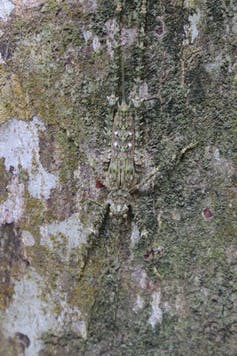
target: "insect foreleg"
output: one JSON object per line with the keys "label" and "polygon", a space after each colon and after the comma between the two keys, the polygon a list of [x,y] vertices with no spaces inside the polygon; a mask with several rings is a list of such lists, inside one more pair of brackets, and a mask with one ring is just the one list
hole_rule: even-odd
{"label": "insect foreleg", "polygon": [[93,200],[90,200],[90,198],[87,202],[95,205],[96,209],[96,213],[92,215],[91,231],[90,238],[97,237],[100,235],[100,232],[103,225],[107,216],[109,208],[109,204],[107,202],[104,204],[103,205]]}
{"label": "insect foreleg", "polygon": [[132,187],[129,192],[131,194],[142,189],[146,184],[152,181],[152,179],[153,179],[161,174],[160,170],[160,166],[156,167],[151,173],[137,184]]}
{"label": "insect foreleg", "polygon": [[[152,170],[152,171],[150,174],[133,187],[129,191],[131,194],[142,189],[142,187],[149,183],[150,182],[155,178],[156,178],[164,173],[161,172],[161,167],[159,166]],[[183,148],[183,149],[174,155],[171,159],[168,166],[168,171],[172,169],[179,164],[185,154],[190,150],[196,147],[198,143],[196,141],[195,143],[191,143]]]}
{"label": "insect foreleg", "polygon": [[89,213],[90,219],[91,223],[89,228],[89,232],[87,236],[87,242],[82,246],[81,251],[81,255],[78,274],[78,277],[80,280],[83,274],[89,258],[90,258],[90,253],[97,238],[100,236],[101,230],[108,214],[109,209],[109,205],[107,203],[103,205],[93,200],[89,199],[86,202],[87,206],[91,204],[93,204],[96,209],[96,213],[93,211]]}

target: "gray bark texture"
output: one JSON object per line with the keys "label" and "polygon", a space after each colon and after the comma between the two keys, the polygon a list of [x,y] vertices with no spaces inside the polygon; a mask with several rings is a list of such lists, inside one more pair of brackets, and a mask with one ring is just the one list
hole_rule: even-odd
{"label": "gray bark texture", "polygon": [[[0,301],[0,356],[92,355],[127,356],[199,355],[232,356],[237,355],[237,160],[237,94],[237,0],[125,0],[122,4],[122,16],[118,16],[119,0],[0,0]],[[109,190],[105,183],[113,115],[108,104],[112,94],[120,96],[121,80],[121,57],[118,53],[123,46],[125,78],[125,91],[128,101],[136,96],[143,103],[136,110],[136,135],[137,175],[142,178],[159,169],[151,181],[133,194],[132,210],[124,222],[109,216],[105,208]]]}

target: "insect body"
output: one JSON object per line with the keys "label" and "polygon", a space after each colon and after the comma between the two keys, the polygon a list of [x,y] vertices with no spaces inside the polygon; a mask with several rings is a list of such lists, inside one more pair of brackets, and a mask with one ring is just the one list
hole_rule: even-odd
{"label": "insect body", "polygon": [[131,203],[131,198],[130,191],[137,182],[137,177],[136,177],[134,156],[135,152],[135,114],[133,108],[123,99],[120,105],[118,102],[118,109],[114,117],[111,139],[111,157],[107,175],[107,179],[106,184],[110,191],[108,198],[108,203],[110,206],[110,215],[126,217]]}
{"label": "insect body", "polygon": [[[120,78],[121,92],[120,100],[117,100],[114,91],[109,99],[109,104],[116,107],[115,113],[113,117],[113,121],[110,139],[110,151],[106,161],[108,167],[103,184],[107,189],[108,193],[105,206],[107,212],[109,208],[109,214],[117,219],[126,218],[131,207],[132,203],[132,196],[135,191],[138,191],[160,174],[159,167],[152,169],[153,164],[150,164],[150,158],[148,153],[142,153],[143,159],[139,165],[144,167],[142,177],[137,175],[135,162],[136,130],[135,123],[138,122],[135,109],[140,105],[140,101],[136,94],[132,100],[127,101],[128,95],[125,94],[125,49],[122,40],[122,26],[118,32],[118,46],[117,44],[119,63],[119,73],[115,76]],[[146,10],[146,0],[141,0],[141,11],[138,12],[141,19],[141,26],[138,37],[138,46],[141,53],[140,64],[138,64],[138,77],[134,81],[139,90],[138,83],[142,84],[141,75],[141,71],[143,67],[142,58],[142,54],[144,51],[144,29]],[[121,24],[123,23],[123,9],[126,3],[118,0],[117,15]],[[171,161],[174,162],[180,159],[186,151],[194,146],[189,144],[179,155],[175,155]],[[145,101],[157,99],[155,96]]]}
{"label": "insect body", "polygon": [[[112,131],[110,139],[110,157],[108,170],[106,174],[105,184],[109,192],[107,201],[110,211],[110,215],[119,218],[127,216],[132,200],[131,193],[138,182],[138,177],[136,173],[135,166],[135,109],[132,101],[127,102],[125,91],[125,69],[124,71],[125,61],[124,44],[122,38],[122,29],[121,24],[124,23],[124,17],[125,1],[118,0],[116,11],[118,20],[120,24],[117,34],[118,38],[118,46],[117,44],[119,63],[119,72],[118,76],[121,80],[121,97],[117,104],[116,110],[113,119]],[[146,0],[141,0],[142,8],[146,8]],[[142,16],[144,21],[145,15],[145,11]]]}

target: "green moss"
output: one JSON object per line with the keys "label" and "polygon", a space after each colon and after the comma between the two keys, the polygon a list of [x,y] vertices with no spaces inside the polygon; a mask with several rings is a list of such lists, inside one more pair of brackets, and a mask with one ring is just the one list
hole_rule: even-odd
{"label": "green moss", "polygon": [[28,228],[32,229],[35,233],[37,228],[45,222],[46,218],[46,212],[42,202],[38,199],[31,197],[29,193],[26,190],[25,195],[25,211],[24,218],[21,220],[22,224],[26,227],[26,231]]}
{"label": "green moss", "polygon": [[32,116],[32,112],[30,108],[29,102],[29,97],[23,92],[21,83],[17,75],[8,73],[5,68],[2,68],[1,73],[1,89],[0,96],[1,100],[0,107],[0,122],[4,122],[11,117],[16,117],[24,120],[28,119]]}
{"label": "green moss", "polygon": [[[62,259],[66,248],[66,236],[51,236],[52,250],[40,244],[39,227],[52,220],[54,216],[49,204],[47,211],[42,203],[25,193],[26,211],[19,227],[30,232],[36,237],[36,245],[26,249],[36,271],[44,276],[46,287],[41,294],[45,301],[50,293],[59,293],[58,284],[63,280],[69,304],[78,306],[87,320],[88,338],[86,342],[68,329],[56,344],[54,335],[48,335],[46,354],[60,353],[81,354],[106,353],[109,347],[111,354],[141,355],[186,354],[190,349],[203,354],[231,354],[233,341],[231,335],[233,324],[232,316],[235,279],[231,263],[235,266],[234,253],[230,249],[237,233],[234,213],[236,197],[232,185],[236,181],[232,170],[221,170],[219,166],[232,167],[237,160],[233,143],[236,139],[235,78],[230,64],[234,62],[234,53],[229,53],[228,45],[220,49],[221,37],[225,41],[225,12],[220,2],[208,2],[202,15],[208,22],[202,21],[200,48],[184,50],[184,26],[188,24],[188,18],[196,6],[203,9],[204,5],[196,1],[189,1],[185,11],[181,2],[168,1],[160,7],[156,2],[148,2],[143,77],[149,85],[149,94],[159,99],[145,103],[140,112],[143,131],[142,147],[151,154],[155,165],[159,165],[163,174],[155,180],[154,192],[135,195],[134,218],[143,235],[134,249],[132,260],[129,245],[131,230],[117,228],[108,217],[102,227],[100,237],[73,251],[67,262]],[[27,18],[16,17],[10,26],[11,59],[2,74],[0,121],[12,116],[28,120],[33,114],[39,115],[48,127],[53,127],[54,138],[60,158],[59,167],[60,184],[75,193],[77,188],[72,174],[81,163],[86,163],[89,149],[101,149],[104,137],[102,132],[108,111],[106,96],[110,95],[114,80],[105,47],[105,22],[114,16],[114,2],[109,9],[107,1],[100,1],[96,12],[91,14],[83,10],[83,4],[71,4],[59,1],[48,1],[39,9],[33,10]],[[140,53],[135,42],[126,53],[126,90],[132,90],[138,69]],[[161,307],[164,319],[153,330],[148,322],[151,312],[152,293],[159,290],[162,294]],[[98,36],[102,45],[101,50],[95,53],[90,43],[84,43],[81,28],[89,29]],[[130,2],[125,11],[125,26],[137,26],[140,15],[135,16],[135,2]],[[221,51],[223,62],[214,73],[206,73],[206,63],[216,56],[212,46]],[[177,165],[171,165],[171,157],[192,142],[199,142],[198,147],[187,153]],[[143,289],[134,281],[134,271],[146,271],[148,283]],[[144,299],[144,305],[137,313],[133,311],[133,303],[138,294]],[[155,254],[146,261],[146,252],[160,247],[164,247],[164,255]],[[213,148],[220,148],[223,161],[217,163],[212,153]],[[161,16],[165,32],[159,37],[156,32]],[[206,219],[202,213],[208,204],[214,216]],[[3,191],[8,183],[2,161],[0,170],[3,174]],[[54,313],[61,314],[61,307],[57,305]],[[27,175],[22,171],[22,181],[27,181]],[[93,219],[91,211],[84,221]],[[12,288],[3,293],[12,295]]]}
{"label": "green moss", "polygon": [[0,174],[1,178],[0,183],[0,203],[6,200],[8,195],[7,188],[7,187],[9,180],[9,176],[5,170],[4,160],[2,157],[0,160]]}
{"label": "green moss", "polygon": [[64,184],[70,180],[73,176],[73,172],[77,169],[78,165],[78,148],[73,141],[74,140],[68,139],[67,133],[64,131],[62,131],[58,133],[57,137],[57,141],[60,145],[62,148],[62,156],[63,158],[59,173],[59,178],[61,183]]}

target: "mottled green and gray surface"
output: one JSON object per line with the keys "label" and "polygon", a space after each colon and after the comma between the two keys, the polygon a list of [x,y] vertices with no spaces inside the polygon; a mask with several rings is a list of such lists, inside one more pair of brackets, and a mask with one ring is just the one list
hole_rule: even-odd
{"label": "mottled green and gray surface", "polygon": [[[0,306],[1,312],[0,355],[87,355],[236,355],[237,351],[237,148],[236,144],[237,124],[236,88],[237,84],[237,2],[233,0],[172,0],[148,1],[145,49],[143,57],[143,91],[160,100],[148,101],[140,111],[142,137],[139,142],[155,166],[159,165],[163,175],[156,179],[153,188],[135,197],[132,221],[121,229],[107,217],[96,239],[93,234],[106,194],[94,165],[96,158],[100,169],[101,153],[106,147],[103,129],[108,123],[107,99],[114,85],[114,74],[112,70],[115,22],[115,2],[106,0],[0,0],[0,282]],[[137,35],[139,28],[138,1],[128,0],[126,4],[123,33],[126,50],[126,80],[128,92],[133,89],[133,80],[137,73]],[[198,145],[186,154],[176,167],[170,167],[171,158],[184,147],[196,141]]]}

